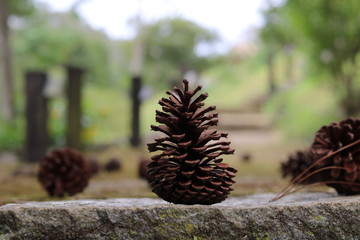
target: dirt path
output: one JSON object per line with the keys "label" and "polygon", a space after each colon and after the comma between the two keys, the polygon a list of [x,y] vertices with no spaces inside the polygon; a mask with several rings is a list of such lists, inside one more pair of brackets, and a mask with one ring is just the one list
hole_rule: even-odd
{"label": "dirt path", "polygon": [[219,116],[220,117],[219,124],[219,130],[221,130],[229,133],[229,138],[235,146],[247,146],[245,147],[277,143],[282,141],[283,137],[281,132],[273,127],[273,124],[271,119],[263,113],[254,111],[250,112],[236,111],[221,111],[220,109]]}

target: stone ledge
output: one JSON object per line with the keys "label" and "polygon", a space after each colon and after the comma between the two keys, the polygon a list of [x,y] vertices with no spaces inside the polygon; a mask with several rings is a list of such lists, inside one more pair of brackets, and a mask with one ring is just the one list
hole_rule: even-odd
{"label": "stone ledge", "polygon": [[143,239],[241,239],[290,240],[299,239],[303,240],[312,239],[343,240],[359,239],[360,233],[359,221],[360,211],[360,197],[340,197],[335,194],[327,193],[308,193],[291,195],[274,202],[269,202],[274,194],[261,194],[244,197],[230,198],[222,203],[209,206],[195,205],[190,206],[169,204],[159,199],[120,199],[98,200],[57,201],[49,202],[30,202],[22,204],[8,204],[0,207],[0,239]]}

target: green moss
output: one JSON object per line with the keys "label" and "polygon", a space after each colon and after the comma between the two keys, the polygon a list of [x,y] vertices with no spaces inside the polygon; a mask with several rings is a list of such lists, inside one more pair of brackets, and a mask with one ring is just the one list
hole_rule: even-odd
{"label": "green moss", "polygon": [[195,228],[192,224],[188,223],[185,223],[185,227],[184,225],[185,229],[185,231],[188,233],[193,232]]}
{"label": "green moss", "polygon": [[316,215],[318,216],[314,216],[314,220],[320,221],[324,219],[325,217],[321,215]]}
{"label": "green moss", "polygon": [[134,236],[138,235],[138,232],[133,230],[130,230],[130,235],[134,235]]}
{"label": "green moss", "polygon": [[206,238],[194,236],[193,239],[194,240],[205,240]]}
{"label": "green moss", "polygon": [[[157,219],[153,219],[152,221],[155,221],[154,226],[156,226],[154,230],[157,233],[162,236],[169,236],[171,229],[174,229],[179,235],[178,235],[172,239],[178,240],[180,235],[181,237],[180,239],[189,239],[193,238],[198,240],[207,239],[207,237],[198,231],[196,227],[190,222],[186,218],[186,213],[179,209],[168,208],[161,211],[157,212]],[[176,221],[172,220],[174,219],[179,219]],[[182,218],[184,220],[178,220]],[[168,226],[171,225],[171,227]]]}
{"label": "green moss", "polygon": [[270,235],[269,233],[253,233],[253,237],[257,240],[271,240]]}
{"label": "green moss", "polygon": [[0,239],[7,239],[5,237],[5,233],[1,232],[0,233]]}

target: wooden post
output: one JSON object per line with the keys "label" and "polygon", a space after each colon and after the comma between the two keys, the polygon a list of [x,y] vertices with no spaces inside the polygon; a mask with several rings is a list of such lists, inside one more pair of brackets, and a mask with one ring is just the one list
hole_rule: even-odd
{"label": "wooden post", "polygon": [[131,130],[132,130],[130,140],[131,145],[135,147],[139,146],[141,142],[140,133],[140,107],[141,101],[140,97],[141,83],[141,77],[139,76],[134,76],[132,80],[131,101],[132,99],[132,108],[131,115],[132,113]]}
{"label": "wooden post", "polygon": [[70,147],[77,148],[82,148],[81,133],[82,129],[81,122],[82,111],[81,108],[81,99],[82,77],[84,72],[82,69],[70,66],[67,66],[67,85],[66,89],[67,103],[67,124],[66,141],[66,145]]}
{"label": "wooden post", "polygon": [[25,76],[25,85],[26,105],[25,109],[26,121],[26,131],[25,148],[25,152],[26,158],[28,162],[38,162],[44,156],[49,145],[49,138],[47,126],[48,115],[47,100],[44,96],[43,92],[47,79],[46,73],[41,72],[28,72]]}
{"label": "wooden post", "polygon": [[140,133],[140,107],[141,101],[140,96],[140,92],[142,85],[142,80],[141,75],[143,67],[144,57],[144,50],[145,46],[144,41],[143,26],[139,11],[136,21],[137,34],[134,41],[134,45],[133,54],[130,67],[132,74],[132,80],[131,78],[132,86],[131,93],[132,109],[131,113],[132,117],[131,126],[132,133],[131,131],[130,144],[134,147],[139,146],[141,142]]}

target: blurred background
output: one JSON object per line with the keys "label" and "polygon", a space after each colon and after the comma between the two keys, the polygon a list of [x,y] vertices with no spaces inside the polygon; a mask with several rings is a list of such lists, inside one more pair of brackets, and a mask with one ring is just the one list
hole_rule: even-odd
{"label": "blurred background", "polygon": [[145,144],[155,139],[149,125],[155,124],[155,110],[160,108],[157,103],[167,90],[179,85],[184,77],[194,86],[201,84],[210,97],[204,102],[208,105],[216,105],[219,112],[219,130],[228,132],[236,155],[225,157],[225,161],[239,170],[234,195],[280,190],[288,180],[281,180],[280,162],[286,160],[289,154],[309,147],[317,130],[323,125],[349,117],[359,117],[360,83],[360,0],[263,0],[245,1],[227,0],[223,1],[155,0],[122,1],[78,0],[0,0],[0,185],[0,203],[27,200],[40,200],[47,197],[36,180],[37,164],[45,153],[52,148],[68,146],[80,149],[90,158],[95,159],[102,167],[115,158],[122,165],[117,172],[100,171],[92,180],[88,188],[77,198],[136,197],[154,197],[145,180],[139,178],[140,160],[151,158]]}

